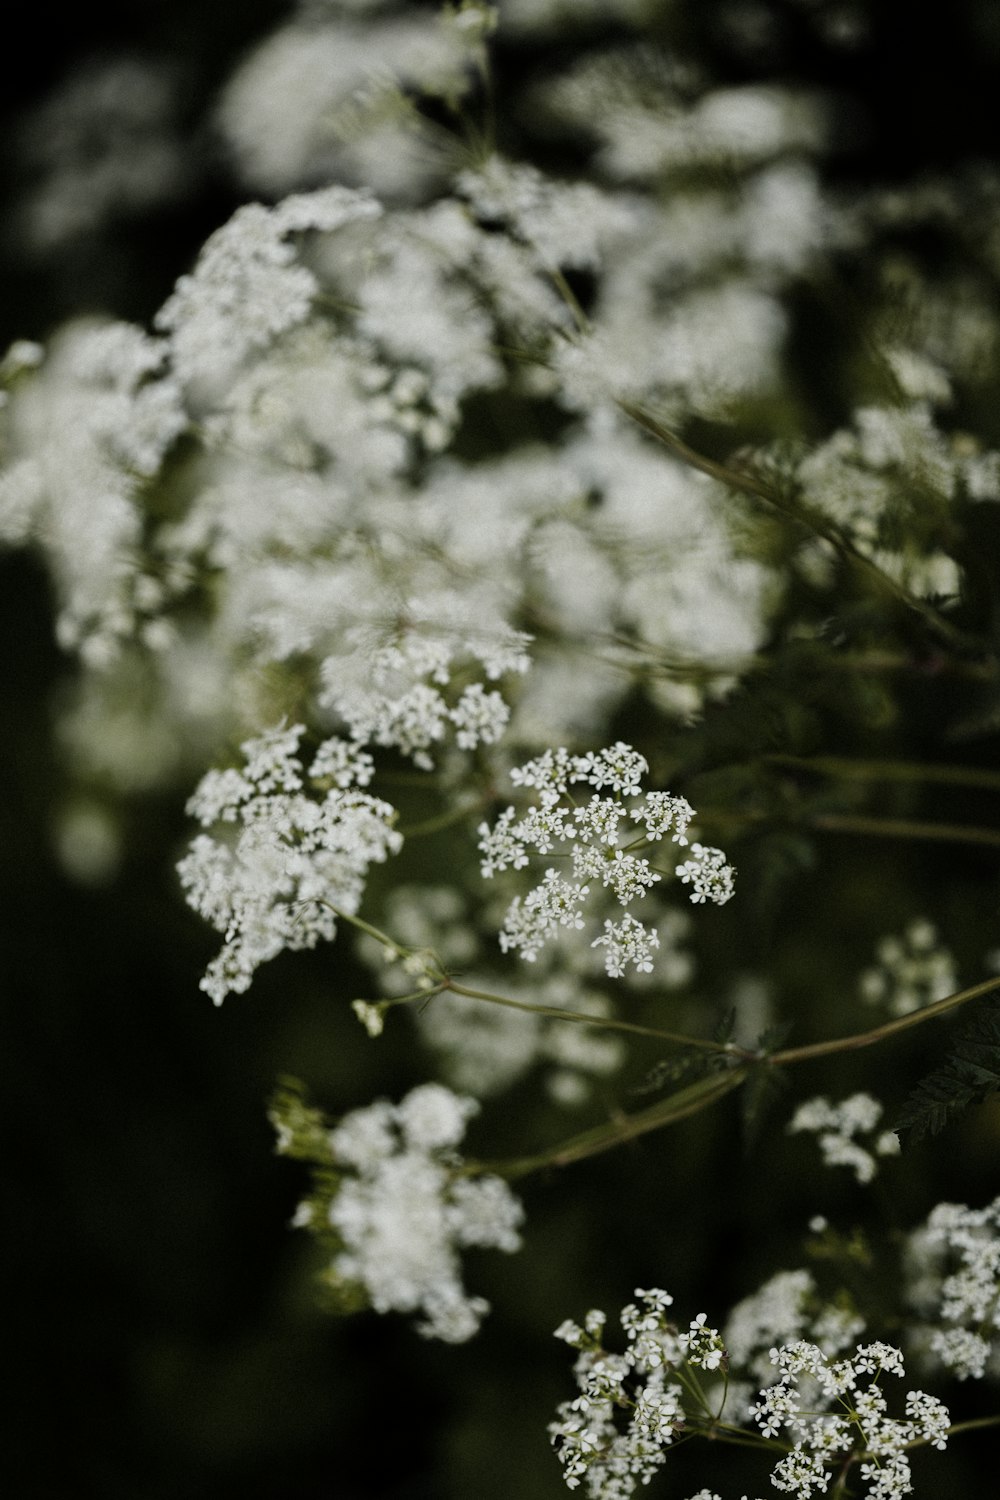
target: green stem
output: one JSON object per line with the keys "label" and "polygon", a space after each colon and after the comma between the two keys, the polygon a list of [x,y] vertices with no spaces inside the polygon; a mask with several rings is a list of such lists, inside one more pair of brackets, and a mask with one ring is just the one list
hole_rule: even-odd
{"label": "green stem", "polygon": [[712,459],[692,448],[639,405],[620,399],[617,404],[624,414],[657,440],[684,464],[707,475],[732,490],[763,502],[783,516],[825,540],[896,601],[920,616],[933,633],[953,648],[967,648],[969,643],[961,632],[923,600],[912,595],[855,547],[853,543],[819,511],[788,498],[755,474],[733,469]]}
{"label": "green stem", "polygon": [[855,833],[895,838],[975,844],[990,847],[1000,847],[1000,831],[958,824],[929,823],[912,820],[867,818],[861,816],[834,814],[823,814],[812,817],[809,821],[811,826],[825,831]]}
{"label": "green stem", "polygon": [[847,1482],[851,1467],[856,1460],[856,1456],[852,1452],[845,1457],[834,1480],[833,1488],[830,1492],[832,1500],[836,1500],[836,1497],[844,1496],[847,1492]]}
{"label": "green stem", "polygon": [[464,804],[435,816],[399,829],[400,834],[406,839],[433,834],[463,821],[469,814],[481,811],[489,799],[482,797],[471,803]]}
{"label": "green stem", "polygon": [[685,465],[705,474],[730,489],[768,503],[790,518],[801,521],[805,524],[805,520],[767,484],[755,475],[731,469],[692,448],[674,433],[665,427],[641,407],[626,400],[619,400],[617,404],[624,414],[657,440]]}
{"label": "green stem", "polygon": [[405,958],[409,956],[412,950],[398,943],[382,931],[358,916],[347,912],[324,899],[318,897],[318,903],[327,907],[338,919],[343,921],[370,936],[401,958]]}
{"label": "green stem", "polygon": [[894,761],[866,760],[835,756],[804,757],[772,752],[760,758],[764,763],[801,769],[844,779],[939,784],[971,787],[1000,791],[1000,773],[977,768]]}
{"label": "green stem", "polygon": [[369,1003],[387,1010],[393,1007],[416,1002],[426,1002],[444,990],[447,986],[443,981],[429,989],[416,990],[405,995],[392,997]]}
{"label": "green stem", "polygon": [[869,1031],[846,1037],[784,1050],[771,1054],[767,1060],[770,1065],[782,1066],[842,1052],[852,1051],[876,1044],[893,1035],[941,1016],[970,1001],[1000,988],[1000,976],[951,995],[918,1010],[883,1024]]}
{"label": "green stem", "polygon": [[[927,670],[909,653],[839,651],[831,649],[822,659],[822,670],[872,674],[896,671],[919,675]],[[998,674],[996,660],[974,661],[963,659],[945,660],[934,663],[934,675],[939,676],[952,676],[979,681],[994,681]]]}
{"label": "green stem", "polygon": [[700,1049],[708,1052],[745,1058],[749,1055],[730,1044],[721,1044],[673,1032],[616,1019],[523,1001],[466,986],[449,977],[440,987],[466,997],[555,1019],[571,1021],[604,1029],[616,1030],[649,1037],[674,1044]]}
{"label": "green stem", "polygon": [[624,1115],[576,1135],[535,1155],[496,1162],[466,1163],[466,1169],[475,1172],[493,1172],[512,1180],[544,1168],[563,1166],[601,1153],[700,1111],[740,1086],[749,1070],[744,1064],[721,1075],[710,1075],[648,1108],[632,1115]]}
{"label": "green stem", "polygon": [[[966,1432],[991,1428],[1000,1425],[1000,1414],[995,1414],[991,1416],[968,1420],[950,1425],[946,1431],[949,1437]],[[926,1446],[931,1440],[926,1437],[918,1437],[904,1445],[905,1451],[909,1451]],[[854,1455],[854,1461],[861,1461],[877,1457],[869,1451],[865,1450]]]}
{"label": "green stem", "polygon": [[721,1423],[721,1418],[727,1402],[729,1391],[729,1385],[728,1360],[727,1366],[724,1370],[723,1377],[723,1389],[722,1396],[718,1411],[713,1419],[715,1423]]}
{"label": "green stem", "polygon": [[570,287],[561,269],[556,264],[549,264],[547,269],[557,290],[562,297],[573,318],[579,333],[586,334],[590,331],[590,323],[577,298]]}
{"label": "green stem", "polygon": [[[703,1110],[740,1086],[749,1072],[749,1065],[744,1062],[722,1074],[709,1075],[636,1114],[619,1116],[531,1156],[491,1162],[467,1162],[463,1171],[473,1174],[491,1171],[512,1180],[545,1168],[560,1167],[596,1155]],[[861,1034],[779,1051],[765,1059],[770,1066],[783,1066],[873,1045],[899,1032],[942,1015],[963,1004],[1000,988],[1000,976],[962,991],[917,1011]],[[538,1009],[473,990],[472,997],[513,1004],[518,1008]],[[465,988],[449,983],[459,993],[471,993]],[[573,1014],[554,1010],[556,1017]],[[579,1016],[581,1020],[593,1022],[593,1017]]]}
{"label": "green stem", "polygon": [[[888,819],[849,814],[816,814],[783,820],[800,827],[824,831],[857,834],[864,836],[970,844],[1000,849],[1000,831],[961,824],[951,824],[903,819]],[[700,808],[698,815],[698,823],[727,823],[735,825],[750,825],[775,821],[773,814],[765,812],[733,812],[723,809]]]}
{"label": "green stem", "polygon": [[[1000,1425],[1000,1413],[991,1416],[968,1420],[951,1425],[948,1429],[949,1436],[970,1431],[989,1428]],[[926,1442],[926,1439],[921,1439],[920,1442]]]}
{"label": "green stem", "polygon": [[765,1438],[751,1431],[711,1421],[704,1429],[697,1430],[709,1440],[735,1446],[749,1447],[759,1451],[763,1449],[771,1451],[790,1452],[790,1445]]}
{"label": "green stem", "polygon": [[[640,667],[649,672],[700,679],[772,671],[774,667],[774,654],[750,653],[728,659],[673,657],[662,648],[644,640],[611,634],[607,643],[620,652],[628,652],[640,658]],[[921,673],[927,670],[912,653],[883,651],[845,651],[830,647],[824,650],[821,657],[814,653],[810,664],[817,669],[853,674]],[[996,660],[978,661],[943,659],[934,663],[933,670],[936,676],[956,676],[978,681],[995,681],[999,672]],[[594,660],[625,670],[621,657],[591,651]],[[548,629],[554,634],[558,627],[553,623]],[[599,645],[605,637],[595,636]]]}

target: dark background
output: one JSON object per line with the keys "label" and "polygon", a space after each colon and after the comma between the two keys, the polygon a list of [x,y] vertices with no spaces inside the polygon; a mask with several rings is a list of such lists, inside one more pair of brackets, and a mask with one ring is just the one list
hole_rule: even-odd
{"label": "dark background", "polygon": [[[286,1227],[304,1182],[295,1166],[275,1160],[264,1104],[279,1072],[299,1073],[335,1109],[402,1092],[428,1070],[403,1027],[373,1050],[360,1046],[356,1022],[335,1002],[356,983],[335,951],[285,960],[216,1012],[196,986],[214,942],[182,904],[171,868],[185,836],[184,788],[122,801],[126,857],[110,883],[89,889],[67,879],[53,853],[53,820],[69,777],[52,744],[52,701],[75,669],[53,644],[47,579],[32,558],[0,558],[3,676],[0,718],[0,991],[4,1005],[1,1088],[9,1373],[0,1472],[23,1500],[400,1500],[556,1496],[564,1491],[543,1434],[555,1402],[571,1395],[567,1357],[547,1331],[592,1304],[617,1309],[637,1284],[663,1284],[716,1313],[775,1269],[775,1245],[794,1247],[813,1205],[805,1151],[795,1180],[776,1181],[767,1139],[740,1166],[737,1109],[525,1189],[530,1224],[523,1256],[471,1261],[470,1280],[497,1308],[477,1341],[458,1350],[423,1343],[401,1319],[365,1316],[337,1324],[315,1308],[311,1247]],[[287,13],[270,0],[229,7],[175,0],[20,8],[24,31],[4,48],[5,227],[0,245],[0,339],[43,337],[68,314],[97,310],[146,321],[240,195],[206,124],[206,105],[243,49]],[[847,51],[822,44],[803,5],[762,5],[771,22],[757,56],[738,54],[721,39],[716,5],[681,6],[681,23],[722,80],[762,76],[832,85],[852,102],[842,149],[828,170],[845,183],[894,180],[998,156],[1000,13],[990,0],[947,7],[874,4],[870,40]],[[31,179],[18,147],[20,121],[85,60],[122,51],[171,59],[181,79],[178,125],[192,153],[192,190],[182,201],[122,222],[41,262],[18,243],[15,214]],[[926,1151],[878,1213],[907,1224],[926,1214],[928,1181],[944,1196],[977,1203],[996,1193],[995,1132],[978,1117]],[[806,981],[812,940],[846,918],[844,910],[816,914],[824,881],[843,891],[855,877],[831,845],[818,880],[788,898],[782,920],[801,925],[796,961]],[[970,1494],[989,1438],[939,1459],[923,1493]],[[941,897],[941,858],[878,855],[868,894],[898,875]],[[993,867],[982,859],[952,861],[953,905],[988,915]],[[661,1488],[723,1484],[734,1494],[756,1482],[697,1464]],[[831,1182],[827,1211],[865,1217],[867,1201],[842,1181]],[[510,1096],[513,1134],[530,1133],[533,1105],[528,1091]],[[512,85],[536,60],[501,50],[501,77]],[[979,1391],[963,1390],[962,1416],[990,1408]]]}

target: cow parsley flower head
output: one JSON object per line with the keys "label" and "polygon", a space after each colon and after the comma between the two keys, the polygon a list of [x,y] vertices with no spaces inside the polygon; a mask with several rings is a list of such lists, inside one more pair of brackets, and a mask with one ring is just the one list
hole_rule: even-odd
{"label": "cow parsley flower head", "polygon": [[1000,1197],[982,1209],[949,1203],[939,1203],[925,1224],[909,1237],[906,1261],[911,1300],[931,1321],[918,1331],[935,1364],[942,1365],[960,1379],[982,1379],[988,1367],[994,1369],[1000,1331]]}
{"label": "cow parsley flower head", "polygon": [[734,892],[735,871],[727,862],[725,854],[719,849],[696,842],[691,845],[691,856],[677,867],[676,874],[683,883],[691,886],[691,901],[696,904],[703,904],[708,901],[721,905],[726,903]]}
{"label": "cow parsley flower head", "polygon": [[864,1321],[847,1306],[827,1303],[820,1298],[815,1280],[806,1269],[779,1272],[732,1308],[723,1332],[733,1365],[760,1382],[770,1379],[771,1366],[770,1350],[777,1345],[787,1345],[805,1338],[818,1345],[828,1357],[837,1355],[854,1343],[864,1331]]}
{"label": "cow parsley flower head", "polygon": [[321,181],[365,182],[383,195],[412,202],[440,181],[445,166],[414,100],[423,96],[446,98],[454,105],[467,90],[496,17],[492,6],[466,4],[454,11],[428,11],[362,20],[351,13],[378,7],[356,3],[337,7],[332,17],[317,6],[270,35],[249,54],[225,89],[217,120],[246,183],[272,196]]}
{"label": "cow parsley flower head", "polygon": [[[866,406],[854,412],[854,426],[839,430],[803,458],[797,469],[804,499],[831,518],[855,546],[910,592],[923,596],[956,594],[960,585],[960,570],[953,557],[940,549],[940,530],[955,494],[961,471],[961,461],[937,423],[928,403],[919,401],[903,406]],[[901,527],[900,497],[906,495],[905,527]]]}
{"label": "cow parsley flower head", "polygon": [[548,1430],[568,1488],[576,1488],[585,1480],[588,1494],[594,1497],[626,1497],[653,1478],[685,1422],[681,1384],[674,1377],[685,1360],[684,1349],[667,1312],[673,1299],[661,1289],[636,1290],[636,1302],[621,1310],[621,1325],[628,1341],[624,1355],[610,1354],[601,1345],[606,1318],[602,1311],[592,1309],[582,1326],[567,1319],[554,1335],[579,1351],[574,1368],[579,1394],[574,1400],[562,1403]]}
{"label": "cow parsley flower head", "polygon": [[359,908],[369,867],[399,850],[403,841],[394,828],[395,811],[389,804],[360,789],[371,778],[371,760],[355,743],[329,740],[320,747],[307,773],[298,752],[304,726],[282,727],[243,743],[244,767],[208,772],[187,805],[202,826],[219,832],[198,834],[178,868],[187,901],[225,937],[222,949],[200,984],[217,1005],[231,992],[246,992],[257,967],[287,949],[309,948],[336,935],[336,909],[353,915]]}
{"label": "cow parsley flower head", "polygon": [[157,316],[155,325],[169,336],[174,369],[185,382],[204,383],[214,390],[229,380],[247,356],[268,346],[282,333],[305,320],[318,285],[313,273],[298,260],[292,237],[311,230],[329,232],[356,221],[377,217],[382,209],[369,195],[334,185],[311,193],[292,195],[271,209],[259,204],[245,204],[207,242],[193,271],[179,280],[174,291]]}
{"label": "cow parsley flower head", "polygon": [[187,425],[179,385],[165,369],[166,344],[125,323],[82,320],[64,328],[36,372],[27,356],[8,356],[12,376],[23,365],[26,376],[11,393],[5,420],[3,473],[0,477],[0,541],[39,544],[45,549],[60,602],[55,631],[62,647],[79,653],[85,665],[105,672],[119,659],[125,646],[139,640],[150,646],[169,638],[160,619],[150,622],[162,598],[143,551],[143,484],[155,476],[168,450]]}
{"label": "cow parsley flower head", "polygon": [[859,984],[861,997],[868,1003],[883,1005],[892,1016],[902,1016],[944,998],[958,989],[958,977],[954,956],[941,942],[934,924],[924,919],[918,919],[911,922],[902,934],[883,937],[876,946],[876,964],[862,972]]}
{"label": "cow parsley flower head", "polygon": [[[820,1095],[800,1105],[788,1126],[789,1133],[817,1132],[824,1162],[830,1166],[842,1165],[852,1167],[858,1182],[866,1184],[872,1181],[878,1169],[877,1158],[898,1155],[900,1149],[898,1136],[892,1131],[876,1132],[882,1113],[882,1105],[869,1094],[857,1093],[835,1104]],[[869,1136],[868,1146],[863,1145],[859,1137]]]}
{"label": "cow parsley flower head", "polygon": [[[781,1373],[778,1383],[762,1391],[750,1412],[764,1437],[773,1438],[786,1432],[795,1445],[775,1466],[771,1483],[780,1491],[803,1497],[826,1492],[834,1469],[851,1453],[861,1460],[859,1467],[870,1500],[900,1500],[912,1490],[907,1449],[921,1440],[943,1449],[948,1438],[949,1413],[939,1400],[920,1391],[910,1391],[905,1398],[905,1417],[892,1417],[879,1381],[886,1373],[900,1378],[905,1374],[901,1350],[880,1341],[858,1347],[852,1357],[832,1361],[815,1345],[802,1340],[771,1350],[771,1362]],[[809,1396],[804,1400],[799,1387],[805,1381]]]}
{"label": "cow parsley flower head", "polygon": [[377,639],[386,633],[375,629],[376,645],[371,642],[372,631],[359,626],[346,630],[340,651],[325,658],[321,665],[320,703],[340,716],[354,740],[398,749],[422,769],[433,768],[432,751],[452,730],[458,749],[467,750],[499,741],[507,724],[510,710],[500,692],[476,682],[460,685],[468,671],[481,671],[492,681],[509,672],[524,672],[528,666],[526,636],[498,623],[494,629],[483,620],[477,631],[467,619],[448,620],[449,601],[438,599],[410,602],[408,629],[393,631],[391,640]]}
{"label": "cow parsley flower head", "polygon": [[[536,800],[519,819],[513,805],[502,811],[492,827],[485,823],[478,828],[484,878],[528,867],[532,854],[550,855],[570,862],[565,874],[550,866],[529,894],[512,898],[499,938],[503,952],[516,951],[531,963],[559,929],[583,930],[588,898],[606,890],[625,911],[619,920],[605,918],[603,932],[590,946],[604,949],[606,972],[616,978],[630,967],[639,973],[651,972],[659,934],[627,910],[672,872],[660,869],[638,851],[659,844],[669,832],[677,845],[687,845],[687,830],[695,812],[684,798],[657,791],[642,794],[642,779],[649,769],[645,757],[621,741],[602,750],[574,756],[564,748],[550,749],[510,772],[515,787],[536,793]],[[721,851],[696,844],[675,873],[692,888],[691,901],[722,904],[732,896],[735,872]],[[583,802],[574,788],[591,788],[591,796]],[[637,834],[628,827],[629,821],[642,827]]]}
{"label": "cow parsley flower head", "polygon": [[481,219],[507,224],[517,239],[527,245],[542,267],[598,268],[607,247],[617,235],[634,228],[643,219],[637,202],[601,190],[589,183],[568,183],[551,180],[527,163],[516,164],[494,154],[479,169],[460,172],[456,184],[458,191],[467,197]]}
{"label": "cow parsley flower head", "polygon": [[472,1337],[489,1309],[485,1299],[468,1295],[462,1283],[461,1250],[472,1247],[495,1248],[510,1254],[519,1249],[523,1208],[504,1180],[491,1174],[467,1175],[457,1149],[479,1104],[432,1082],[415,1088],[397,1106],[384,1100],[346,1114],[334,1129],[298,1153],[294,1130],[278,1136],[284,1150],[310,1156],[321,1170],[316,1194],[299,1220],[334,1249],[327,1279],[342,1295],[357,1291],[376,1312],[419,1313],[418,1331],[426,1337],[457,1343]]}

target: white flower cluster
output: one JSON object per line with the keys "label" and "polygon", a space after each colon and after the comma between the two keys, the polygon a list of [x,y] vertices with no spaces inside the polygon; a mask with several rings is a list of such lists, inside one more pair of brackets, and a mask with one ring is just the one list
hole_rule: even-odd
{"label": "white flower cluster", "polygon": [[[696,709],[762,642],[777,588],[743,531],[737,540],[739,502],[657,449],[614,405],[615,394],[693,380],[726,390],[772,356],[780,330],[771,290],[728,290],[724,307],[702,307],[700,287],[686,312],[669,311],[674,344],[664,350],[658,288],[670,282],[661,212],[653,200],[588,182],[565,183],[498,158],[483,160],[432,203],[409,209],[380,206],[368,192],[333,184],[272,205],[246,204],[212,238],[154,321],[159,337],[117,325],[103,364],[70,357],[79,329],[11,382],[1,435],[0,538],[43,548],[58,586],[61,640],[114,679],[82,678],[76,757],[89,771],[116,756],[115,774],[164,781],[186,761],[200,767],[221,741],[274,720],[263,672],[304,668],[317,700],[343,717],[349,734],[425,757],[444,734],[466,749],[493,740],[507,715],[492,685],[500,672],[523,670],[525,638],[510,622],[545,620],[548,646],[516,702],[522,741],[534,747],[591,734],[629,689],[634,659],[607,659],[581,675],[574,647],[607,631],[681,664],[650,675],[647,689],[671,714]],[[591,399],[558,371],[581,352],[566,339],[574,317],[552,274],[585,262],[603,288],[592,312],[599,347],[607,329],[611,354]],[[572,416],[547,447],[530,441],[531,425],[470,417],[512,399],[526,410],[555,398]],[[426,640],[450,646],[449,691],[417,661]],[[311,24],[295,28],[300,62],[313,41],[318,73],[332,29]],[[735,298],[749,315],[749,351],[734,346]],[[128,674],[143,677],[143,703],[137,707]],[[497,351],[514,347],[531,357],[506,362]],[[272,98],[300,99],[282,83]],[[711,657],[713,671],[688,670]]]}
{"label": "white flower cluster", "polygon": [[588,183],[567,184],[550,180],[533,167],[494,155],[479,170],[460,172],[455,184],[474,206],[479,218],[506,223],[517,237],[531,247],[543,267],[595,268],[601,263],[606,246],[618,235],[634,230],[643,218],[637,201],[613,197]]}
{"label": "white flower cluster", "polygon": [[[766,1439],[787,1431],[795,1446],[775,1466],[771,1482],[779,1491],[807,1498],[827,1491],[834,1470],[853,1452],[871,1500],[900,1500],[912,1490],[907,1447],[920,1440],[942,1450],[946,1445],[950,1420],[948,1409],[936,1398],[921,1391],[910,1391],[905,1398],[905,1418],[888,1416],[888,1403],[878,1383],[883,1374],[905,1375],[900,1349],[879,1341],[858,1347],[853,1357],[831,1361],[815,1344],[802,1340],[770,1351],[772,1364],[782,1372],[779,1381],[761,1392],[750,1412]],[[808,1385],[808,1400],[804,1400],[798,1384],[805,1379]]]}
{"label": "white flower cluster", "polygon": [[160,649],[172,639],[162,620],[154,618],[163,602],[161,583],[140,565],[143,527],[142,491],[186,423],[180,386],[164,368],[166,346],[125,323],[80,322],[63,330],[33,379],[25,382],[6,412],[6,464],[0,480],[0,541],[37,543],[45,549],[61,597],[56,631],[62,647],[78,650],[87,665],[105,671],[130,639]]}
{"label": "white flower cluster", "polygon": [[987,1369],[996,1370],[997,1335],[1000,1330],[1000,1197],[981,1210],[950,1203],[937,1204],[926,1224],[911,1235],[907,1247],[908,1270],[911,1280],[911,1298],[922,1311],[930,1314],[934,1322],[921,1333],[933,1357],[960,1379],[983,1377]]}
{"label": "white flower cluster", "polygon": [[[728,1373],[733,1353],[702,1313],[682,1333],[667,1317],[673,1299],[661,1290],[635,1291],[637,1302],[624,1308],[620,1319],[628,1341],[624,1355],[609,1354],[601,1344],[606,1314],[592,1309],[582,1326],[567,1320],[555,1334],[580,1352],[574,1368],[579,1396],[561,1405],[549,1431],[568,1489],[585,1482],[590,1500],[622,1500],[654,1476],[678,1434],[719,1418],[696,1394],[702,1387],[687,1371]],[[858,1346],[850,1357],[836,1359],[801,1337],[770,1347],[767,1367],[781,1371],[778,1382],[766,1387],[746,1410],[766,1440],[787,1434],[792,1444],[774,1466],[770,1483],[780,1491],[802,1497],[826,1493],[835,1470],[857,1463],[871,1500],[899,1500],[911,1490],[907,1448],[921,1441],[943,1450],[951,1422],[946,1406],[921,1390],[906,1394],[903,1418],[891,1417],[879,1381],[884,1374],[904,1375],[901,1351],[881,1341]],[[705,1488],[690,1500],[705,1500],[714,1494]]]}
{"label": "white flower cluster", "polygon": [[901,935],[883,937],[876,946],[877,964],[865,970],[860,977],[859,986],[861,996],[866,1002],[884,1006],[892,1016],[902,1016],[948,996],[959,989],[957,969],[953,954],[940,942],[936,928],[927,919],[918,919],[911,922]]}
{"label": "white flower cluster", "polygon": [[520,1249],[521,1205],[504,1180],[494,1175],[463,1175],[457,1149],[479,1104],[438,1084],[425,1084],[411,1091],[397,1106],[383,1100],[347,1114],[329,1136],[333,1165],[343,1173],[328,1209],[329,1223],[344,1244],[331,1267],[335,1277],[362,1286],[374,1311],[423,1314],[417,1329],[424,1335],[457,1344],[473,1336],[490,1307],[483,1298],[469,1296],[462,1285],[460,1251],[470,1247],[496,1248],[510,1253]]}
{"label": "white flower cluster", "polygon": [[696,904],[703,904],[708,901],[721,905],[730,899],[734,890],[735,870],[728,863],[722,850],[696,842],[691,845],[691,856],[676,867],[676,874],[683,883],[691,886],[690,900]]}
{"label": "white flower cluster", "polygon": [[898,406],[862,407],[854,413],[854,428],[839,430],[802,460],[797,475],[805,500],[837,523],[863,553],[905,588],[918,595],[951,595],[959,592],[959,566],[937,545],[942,521],[955,498],[960,482],[968,482],[968,462],[950,446],[935,422],[930,403],[920,400]]}
{"label": "white flower cluster", "polygon": [[[569,860],[569,880],[552,867],[526,897],[515,897],[509,906],[500,936],[501,949],[518,952],[530,963],[560,928],[584,929],[584,906],[593,886],[610,891],[624,909],[641,897],[666,874],[634,851],[658,842],[670,833],[673,842],[683,846],[694,811],[686,799],[661,792],[641,793],[641,779],[650,769],[644,757],[621,741],[601,751],[572,756],[565,748],[550,750],[510,772],[513,784],[537,791],[537,801],[520,820],[513,805],[502,812],[492,828],[484,822],[479,828],[483,877],[528,867],[531,852]],[[659,935],[626,910],[621,920],[605,919],[603,933],[591,946],[604,948],[607,974],[619,978],[630,963],[638,972],[651,972]],[[692,887],[691,901],[725,903],[732,896],[735,873],[720,850],[693,844],[690,857],[675,872]],[[577,802],[569,788],[578,785],[590,786],[593,793],[587,802]],[[641,826],[623,845],[618,841],[632,832],[629,823]]]}
{"label": "white flower cluster", "polygon": [[882,1115],[883,1106],[869,1094],[860,1092],[834,1104],[823,1096],[815,1097],[799,1106],[788,1126],[789,1133],[817,1132],[824,1162],[831,1166],[843,1165],[852,1168],[859,1183],[870,1183],[876,1174],[878,1157],[898,1155],[900,1148],[897,1135],[891,1131],[881,1131],[869,1142],[870,1150],[857,1137],[874,1135]]}
{"label": "white flower cluster", "polygon": [[[628,1340],[624,1355],[607,1353],[600,1342],[607,1315],[595,1309],[588,1313],[583,1326],[567,1320],[556,1331],[556,1337],[580,1351],[574,1367],[579,1395],[558,1407],[558,1420],[549,1425],[550,1438],[560,1461],[567,1488],[577,1488],[584,1479],[591,1500],[623,1500],[641,1484],[647,1484],[665,1460],[666,1451],[685,1425],[681,1386],[674,1376],[685,1363],[695,1368],[716,1370],[725,1355],[718,1331],[705,1327],[704,1315],[693,1323],[688,1335],[680,1335],[665,1313],[674,1299],[661,1289],[635,1290],[636,1302],[621,1310],[621,1325]],[[628,1426],[620,1427],[614,1418],[623,1411],[628,1413]]]}
{"label": "white flower cluster", "polygon": [[368,195],[335,185],[317,192],[292,195],[273,208],[253,203],[242,206],[206,243],[193,272],[180,278],[172,295],[157,314],[156,326],[168,334],[174,370],[185,381],[205,381],[210,387],[231,377],[245,358],[306,318],[318,287],[314,274],[299,262],[291,237],[310,231],[330,232],[350,223],[378,217],[381,207]]}
{"label": "white flower cluster", "polygon": [[[694,1495],[688,1498],[691,1500],[722,1500],[722,1498],[716,1491],[711,1491],[707,1488],[703,1488]],[[747,1496],[743,1495],[740,1500],[748,1500]]]}
{"label": "white flower cluster", "polygon": [[[200,783],[187,807],[205,828],[217,827],[217,836],[199,834],[177,867],[189,904],[224,935],[224,944],[200,984],[217,1005],[230,993],[246,991],[257,967],[287,949],[309,948],[336,935],[335,908],[352,915],[359,909],[369,866],[399,851],[403,840],[393,827],[396,812],[389,804],[361,790],[372,777],[372,760],[357,744],[333,738],[320,745],[307,773],[297,751],[304,727],[279,728],[242,744],[244,768],[209,772]],[[233,837],[225,838],[225,825],[232,825]]]}
{"label": "white flower cluster", "polygon": [[[470,660],[494,681],[508,671],[524,672],[528,665],[523,634],[500,627],[477,640],[475,633],[460,635],[459,628],[448,629],[443,619],[433,625],[434,604],[418,612],[432,615],[391,642],[365,652],[363,642],[353,654],[347,651],[323,659],[319,703],[337,712],[355,740],[396,748],[425,770],[434,766],[429,751],[452,728],[458,749],[471,750],[480,744],[494,744],[502,735],[509,718],[509,707],[500,693],[474,681],[449,697],[444,691]],[[445,601],[436,601],[443,617],[446,613]],[[351,637],[364,632],[347,632],[349,645]]]}
{"label": "white flower cluster", "polygon": [[495,12],[486,4],[466,4],[456,11],[400,13],[384,18],[351,15],[356,6],[325,8],[334,13],[325,17],[318,6],[299,5],[300,14],[255,46],[226,87],[217,119],[245,183],[272,196],[322,180],[364,181],[388,197],[411,200],[441,180],[443,165],[411,96],[445,97],[453,104],[468,88],[481,57],[482,38],[495,26]]}
{"label": "white flower cluster", "polygon": [[835,1303],[825,1303],[819,1298],[815,1279],[806,1269],[778,1272],[753,1293],[733,1307],[723,1330],[725,1342],[734,1367],[745,1371],[758,1382],[768,1380],[771,1371],[770,1350],[776,1345],[788,1344],[807,1337],[829,1356],[838,1354],[855,1342],[864,1330],[864,1321],[850,1310]]}

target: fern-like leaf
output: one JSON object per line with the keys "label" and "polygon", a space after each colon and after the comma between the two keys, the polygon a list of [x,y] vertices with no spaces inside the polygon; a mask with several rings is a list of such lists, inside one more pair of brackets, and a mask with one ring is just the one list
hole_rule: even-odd
{"label": "fern-like leaf", "polygon": [[719,1021],[712,1038],[719,1050],[690,1046],[681,1046],[669,1056],[656,1062],[642,1081],[632,1086],[631,1093],[638,1095],[655,1092],[671,1084],[696,1080],[710,1073],[723,1071],[732,1064],[728,1048],[733,1040],[735,1023],[735,1011],[731,1009]]}
{"label": "fern-like leaf", "polygon": [[943,1064],[921,1081],[906,1102],[894,1127],[897,1131],[912,1130],[914,1139],[936,1134],[960,1111],[1000,1090],[1000,1000],[992,997],[977,1008],[966,1027],[956,1038],[952,1051]]}

